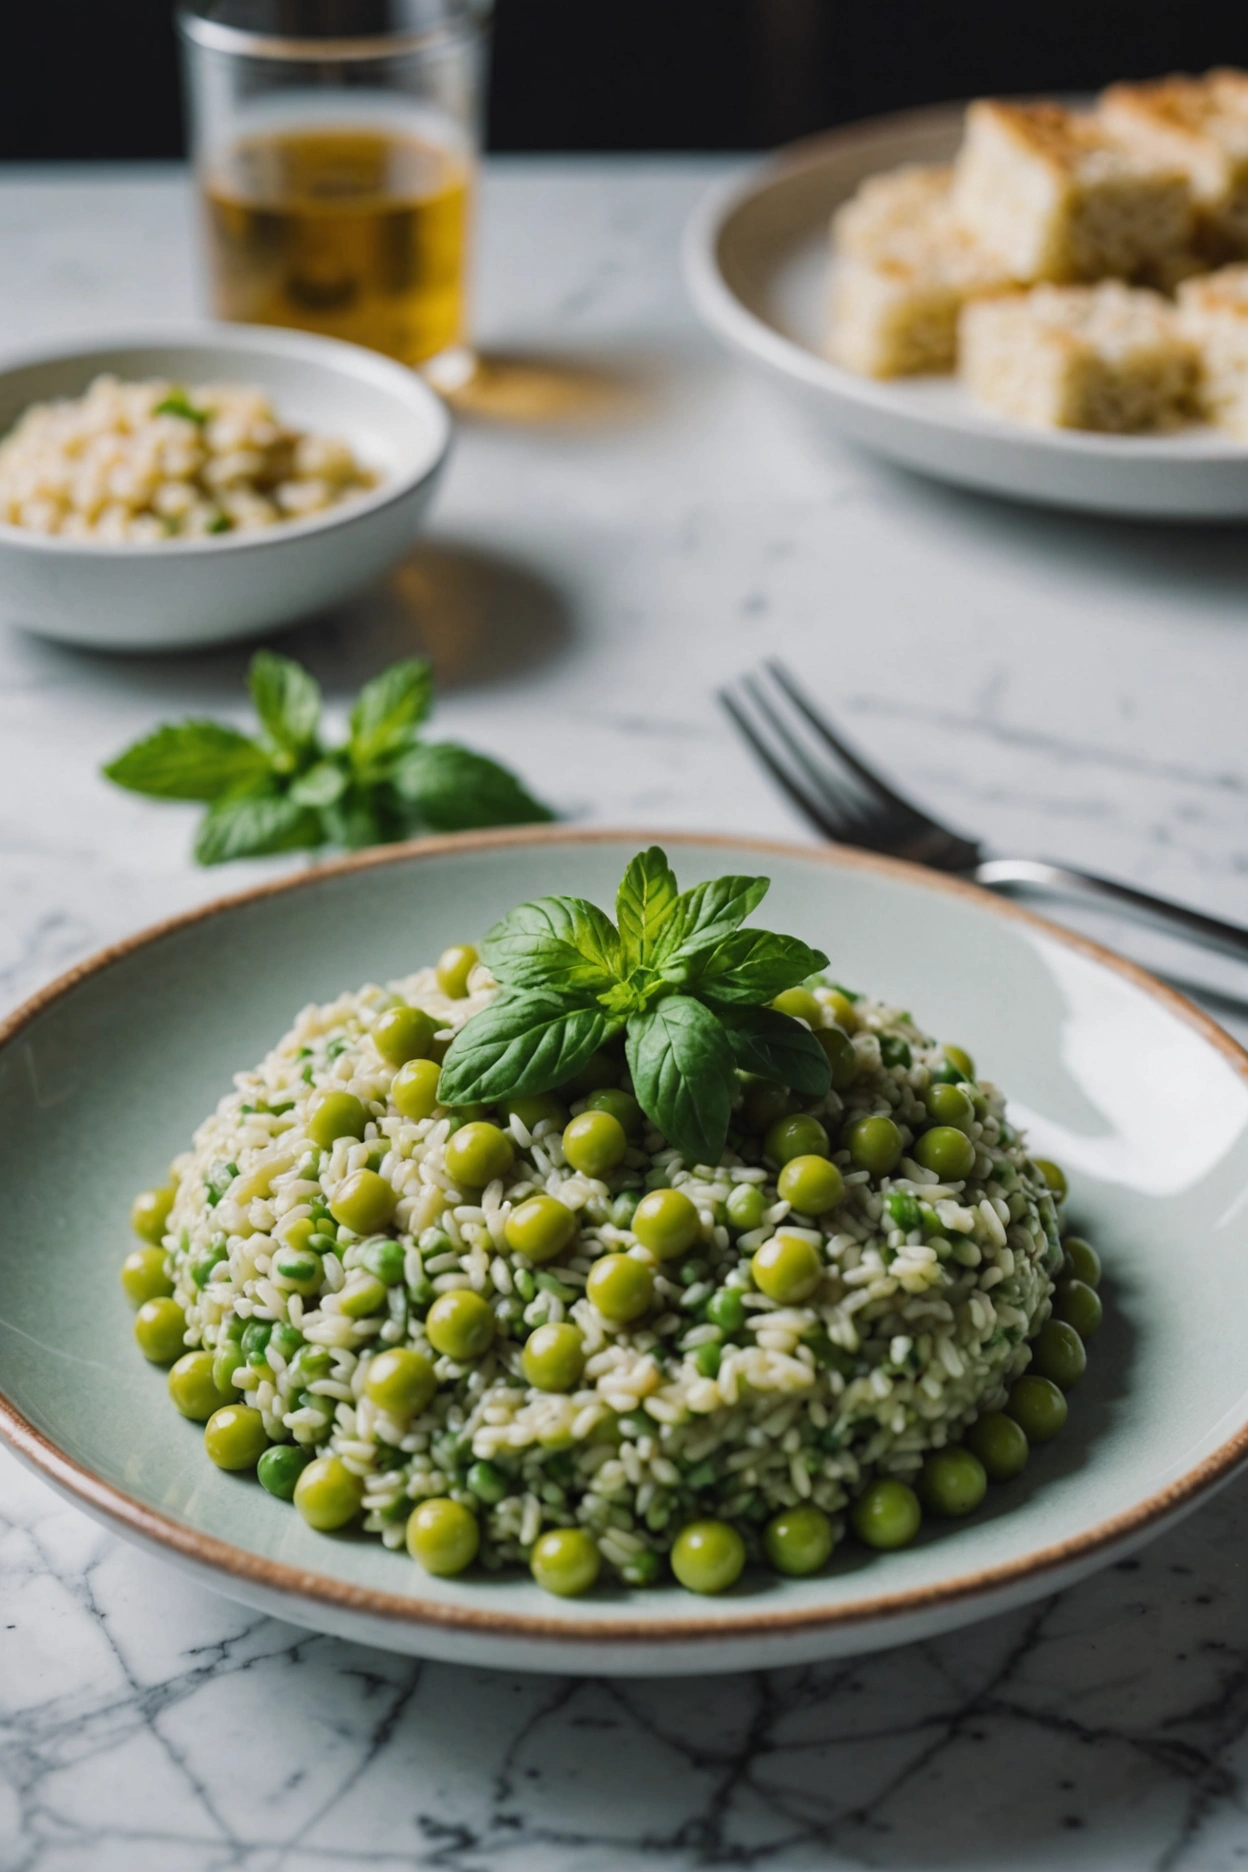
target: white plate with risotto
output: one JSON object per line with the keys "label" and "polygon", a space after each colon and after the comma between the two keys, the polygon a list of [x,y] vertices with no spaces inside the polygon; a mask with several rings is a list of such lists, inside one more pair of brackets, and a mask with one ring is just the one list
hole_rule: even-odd
{"label": "white plate with risotto", "polygon": [[994,416],[975,404],[955,377],[938,375],[878,380],[844,369],[829,358],[830,219],[867,178],[907,164],[948,164],[957,152],[964,131],[961,108],[942,107],[847,127],[794,146],[740,180],[712,192],[694,213],[684,240],[684,276],[695,307],[709,328],[736,353],[765,374],[814,427],[871,449],[899,464],[964,487],[1050,505],[1128,516],[1194,521],[1234,520],[1248,514],[1248,445],[1203,423],[1164,434],[1118,435],[1029,427]]}
{"label": "white plate with risotto", "polygon": [[970,887],[863,855],[699,837],[667,838],[665,859],[643,835],[551,830],[442,839],[347,861],[213,905],[107,951],[18,1010],[0,1037],[0,1152],[8,1223],[0,1244],[0,1431],[54,1485],[109,1525],[231,1596],[306,1625],[425,1656],[536,1670],[662,1674],[769,1667],[920,1639],[1054,1591],[1139,1545],[1227,1481],[1248,1453],[1248,1389],[1228,1321],[1248,1310],[1248,1057],[1195,1009],[1124,962]]}
{"label": "white plate with risotto", "polygon": [[383,357],[335,340],[280,329],[219,325],[116,338],[9,363],[0,370],[0,621],[59,640],[110,649],[183,648],[257,635],[339,602],[388,570],[410,545],[434,494],[450,441],[450,414],[419,376]]}

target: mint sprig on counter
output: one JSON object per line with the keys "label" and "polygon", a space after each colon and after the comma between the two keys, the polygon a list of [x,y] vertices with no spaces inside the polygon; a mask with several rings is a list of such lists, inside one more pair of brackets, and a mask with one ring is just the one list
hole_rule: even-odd
{"label": "mint sprig on counter", "polygon": [[209,807],[197,834],[193,855],[204,866],[246,857],[331,846],[355,849],[420,834],[547,821],[553,816],[512,773],[489,758],[453,743],[425,741],[420,733],[433,707],[433,676],[428,662],[414,657],[395,663],[364,686],[351,711],[347,740],[331,746],[322,739],[322,695],[316,680],[298,662],[263,650],[252,659],[247,680],[262,732],[255,737],[206,719],[161,726],[106,765],[102,772],[115,784],[153,798],[201,802]]}
{"label": "mint sprig on counter", "polygon": [[581,897],[548,897],[521,904],[486,935],[480,953],[502,988],[492,1003],[460,1028],[443,1061],[439,1092],[442,1103],[456,1106],[546,1092],[562,1085],[621,1032],[635,1095],[646,1115],[690,1164],[716,1164],[722,1154],[742,1070],[790,1087],[805,1098],[821,1098],[831,1084],[827,1056],[807,1027],[764,1004],[824,968],[828,957],[794,937],[741,927],[769,889],[769,879],[729,875],[682,892],[662,850],[655,846],[633,858],[618,891],[615,920]]}

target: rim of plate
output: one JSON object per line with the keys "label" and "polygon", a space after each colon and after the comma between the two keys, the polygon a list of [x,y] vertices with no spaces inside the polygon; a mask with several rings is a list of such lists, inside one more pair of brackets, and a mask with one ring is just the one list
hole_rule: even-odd
{"label": "rim of plate", "polygon": [[[204,1566],[282,1593],[400,1623],[545,1639],[615,1644],[666,1639],[693,1641],[859,1625],[955,1603],[1086,1558],[1141,1531],[1226,1480],[1248,1455],[1248,1423],[1174,1483],[1081,1534],[991,1568],[959,1574],[939,1583],[836,1605],[753,1612],[739,1599],[740,1615],[694,1619],[675,1615],[608,1620],[591,1616],[562,1618],[446,1604],[350,1583],[327,1574],[249,1553],[225,1539],[186,1526],[102,1479],[59,1448],[0,1390],[0,1434],[31,1464],[62,1488],[147,1542],[170,1549]],[[621,842],[716,847],[868,871],[920,888],[943,892],[1061,943],[1130,982],[1196,1031],[1248,1082],[1248,1051],[1184,996],[1104,946],[955,877],[849,848],[707,833],[557,826],[458,834],[411,841],[342,858],[288,878],[271,880],[153,924],[94,953],[27,999],[0,1024],[0,1049],[10,1044],[34,1018],[74,991],[80,983],[173,934],[256,901],[309,888],[327,878],[459,852],[533,845]]]}
{"label": "rim of plate", "polygon": [[[707,325],[734,348],[798,381],[857,404],[932,430],[971,434],[1047,454],[1079,453],[1109,460],[1164,460],[1176,466],[1244,459],[1248,446],[1228,435],[1196,428],[1161,437],[1033,428],[975,411],[934,412],[899,402],[897,390],[906,380],[875,380],[850,372],[790,337],[750,309],[729,283],[719,262],[719,243],[733,216],[779,184],[819,170],[832,157],[867,151],[878,142],[886,151],[896,138],[955,126],[967,105],[955,102],[861,120],[789,144],[741,174],[715,185],[698,201],[688,219],[682,240],[682,269],[690,299]],[[1166,452],[1166,443],[1182,437],[1182,449]]]}
{"label": "rim of plate", "polygon": [[407,499],[437,475],[444,465],[454,437],[449,406],[417,371],[346,340],[291,329],[241,323],[200,321],[176,325],[128,328],[87,341],[79,337],[46,349],[0,354],[0,389],[12,375],[45,365],[68,364],[103,354],[157,350],[214,348],[229,351],[262,351],[275,358],[323,364],[344,382],[365,380],[429,421],[430,439],[421,464],[384,478],[376,488],[305,519],[291,519],[270,527],[200,538],[143,542],[66,539],[0,521],[0,544],[50,555],[105,556],[110,559],[170,559],[259,551],[344,526]]}

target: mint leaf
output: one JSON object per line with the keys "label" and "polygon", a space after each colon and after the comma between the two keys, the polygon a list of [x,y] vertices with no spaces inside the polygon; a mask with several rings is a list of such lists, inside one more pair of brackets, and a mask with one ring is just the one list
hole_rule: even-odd
{"label": "mint leaf", "polygon": [[341,764],[332,757],[318,762],[293,781],[289,789],[289,797],[300,805],[315,808],[321,808],[333,805],[341,798],[348,785],[348,779]]}
{"label": "mint leaf", "polygon": [[211,412],[198,408],[191,403],[185,391],[175,388],[161,402],[154,406],[153,414],[171,414],[200,425],[206,424],[210,417]]}
{"label": "mint leaf", "polygon": [[688,958],[684,984],[713,1002],[758,1006],[825,966],[828,958],[796,938],[761,930],[739,930],[711,949]]}
{"label": "mint leaf", "polygon": [[626,969],[649,965],[679,896],[677,880],[662,849],[654,846],[633,858],[626,871],[617,895],[616,913]]}
{"label": "mint leaf", "polygon": [[262,649],[253,658],[249,667],[248,682],[252,699],[265,730],[279,748],[295,754],[302,753],[314,744],[320,719],[322,702],[320,688],[310,673],[293,660]]}
{"label": "mint leaf", "polygon": [[435,831],[458,831],[490,826],[544,822],[554,817],[548,808],[533,798],[513,774],[491,759],[452,743],[417,743],[400,755],[389,776],[396,792],[426,826]]}
{"label": "mint leaf", "polygon": [[156,798],[211,802],[228,793],[262,784],[269,777],[270,765],[267,754],[256,742],[232,729],[206,720],[192,720],[164,726],[134,744],[102,769],[106,777],[129,790]]}
{"label": "mint leaf", "polygon": [[459,1105],[553,1090],[580,1069],[609,1035],[612,1023],[602,1011],[546,992],[503,993],[464,1025],[456,1035],[443,1061],[437,1092],[441,1103]]}
{"label": "mint leaf", "polygon": [[822,1098],[830,1087],[830,1066],[826,1055],[812,1033],[799,1022],[768,1007],[725,1008],[717,1014],[739,1068],[788,1087],[806,1098]]}
{"label": "mint leaf", "polygon": [[350,758],[357,772],[365,773],[405,750],[413,733],[431,710],[433,695],[432,669],[425,659],[411,658],[394,663],[363,687],[350,716]]}
{"label": "mint leaf", "polygon": [[524,903],[513,910],[489,931],[481,943],[481,955],[499,981],[514,987],[543,987],[562,994],[608,992],[618,981],[621,963],[620,939],[614,926],[599,908],[580,898],[551,897]]}
{"label": "mint leaf", "polygon": [[630,1020],[627,1027],[626,1052],[636,1096],[644,1111],[689,1165],[717,1165],[725,1144],[736,1083],[734,1054],[717,1015],[696,1000],[673,994]]}
{"label": "mint leaf", "polygon": [[[761,902],[769,887],[770,879],[729,875],[698,886],[681,894],[673,906],[666,930],[660,934],[653,960],[667,975],[672,967],[701,950],[721,942],[734,932]],[[672,978],[680,979],[678,968]]]}
{"label": "mint leaf", "polygon": [[212,865],[246,857],[317,847],[325,841],[319,817],[287,796],[254,794],[228,797],[217,802],[201,823],[193,852],[199,864]]}

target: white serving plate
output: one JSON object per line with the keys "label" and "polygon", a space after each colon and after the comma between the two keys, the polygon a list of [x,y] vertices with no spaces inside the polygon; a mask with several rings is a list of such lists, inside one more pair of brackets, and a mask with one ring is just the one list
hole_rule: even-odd
{"label": "white serving plate", "polygon": [[0,437],[32,402],[80,395],[95,376],[108,371],[124,379],[169,378],[187,385],[225,380],[257,386],[270,395],[280,419],[303,431],[345,438],[362,461],[382,475],[376,489],[318,515],[258,531],[152,544],[112,544],[59,539],[0,522],[0,622],[63,641],[111,650],[181,649],[258,635],[340,602],[388,570],[409,549],[429,505],[450,445],[449,411],[417,373],[371,351],[330,338],[276,328],[208,324],[117,336],[0,364]]}
{"label": "white serving plate", "polygon": [[685,233],[684,274],[694,307],[713,332],[781,389],[812,423],[902,464],[955,484],[1034,502],[1111,514],[1214,522],[1248,516],[1248,446],[1209,426],[1195,425],[1170,435],[1124,437],[1028,428],[986,415],[952,376],[873,381],[842,369],[826,357],[830,215],[868,175],[908,162],[949,162],[961,137],[961,108],[943,107],[854,125],[795,145],[744,178],[714,191],[698,205]]}
{"label": "white serving plate", "polygon": [[1104,1258],[1106,1317],[1062,1434],[968,1521],[927,1527],[911,1549],[875,1556],[847,1541],[822,1577],[793,1581],[750,1571],[722,1598],[697,1598],[672,1585],[632,1592],[605,1585],[580,1601],[548,1598],[524,1574],[434,1580],[372,1538],[318,1535],[251,1479],[212,1468],[197,1429],[172,1411],[163,1374],[138,1357],[118,1279],[131,1193],[160,1173],[241,1068],[263,1056],[303,1004],[365,981],[394,979],[535,893],[574,892],[608,905],[626,862],[651,834],[568,829],[468,835],[372,853],[224,900],[130,939],[53,983],[0,1028],[0,1430],[20,1456],[89,1513],[217,1590],[286,1619],[403,1652],[480,1665],[587,1674],[701,1674],[793,1664],[925,1638],[1053,1592],[1147,1541],[1225,1483],[1248,1458],[1248,1371],[1241,1351],[1248,1311],[1248,1056],[1199,1011],[1128,964],[977,889],[912,867],[842,851],[696,836],[664,838],[683,884],[732,871],[770,875],[764,922],[824,945],[841,980],[897,998],[940,1038],[957,1039],[1008,1092],[1011,1114],[1071,1176],[1071,1217],[1096,1243]]}

